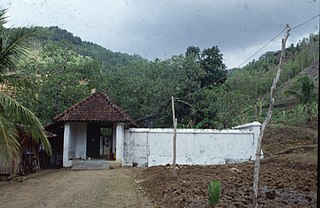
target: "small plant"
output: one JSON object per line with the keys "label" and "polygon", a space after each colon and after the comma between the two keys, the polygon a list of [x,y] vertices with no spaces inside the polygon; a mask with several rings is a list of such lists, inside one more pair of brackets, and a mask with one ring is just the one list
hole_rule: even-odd
{"label": "small plant", "polygon": [[218,204],[219,202],[221,190],[221,186],[219,181],[216,181],[214,180],[210,182],[208,188],[209,201],[209,205],[214,206]]}

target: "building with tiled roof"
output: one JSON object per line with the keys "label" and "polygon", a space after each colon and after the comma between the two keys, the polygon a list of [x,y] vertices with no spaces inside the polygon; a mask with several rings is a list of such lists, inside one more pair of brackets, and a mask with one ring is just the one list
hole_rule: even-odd
{"label": "building with tiled roof", "polygon": [[74,121],[72,122],[112,122],[110,123],[117,122],[130,122],[129,116],[106,95],[100,92],[94,92],[91,96],[69,108],[63,112],[54,117],[53,122],[57,122],[61,121],[66,122]]}
{"label": "building with tiled roof", "polygon": [[106,94],[99,92],[94,92],[89,97],[67,109],[53,118],[53,122],[45,127],[46,129],[58,135],[56,138],[51,139],[53,150],[53,155],[50,160],[54,161],[54,165],[68,167],[72,166],[72,161],[78,159],[98,158],[101,159],[113,159],[117,160],[121,163],[123,156],[123,149],[124,131],[125,125],[132,125],[133,123],[125,111],[113,102]]}
{"label": "building with tiled roof", "polygon": [[[46,130],[53,133],[58,136],[50,139],[53,154],[49,159],[51,165],[70,167],[77,170],[82,169],[106,169],[109,165],[132,166],[150,166],[171,164],[176,163],[190,165],[207,165],[233,163],[255,160],[256,155],[257,143],[260,132],[261,124],[257,122],[237,126],[232,129],[219,130],[209,129],[164,129],[128,128],[126,127],[133,126],[129,116],[106,95],[99,92],[95,92],[91,96],[80,102],[54,117],[53,122],[46,126]],[[173,152],[175,146],[176,152]]]}

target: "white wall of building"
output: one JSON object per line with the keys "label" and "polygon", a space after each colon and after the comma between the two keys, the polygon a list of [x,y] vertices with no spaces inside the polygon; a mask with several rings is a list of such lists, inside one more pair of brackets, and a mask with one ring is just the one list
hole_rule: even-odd
{"label": "white wall of building", "polygon": [[73,133],[74,131],[75,133],[73,138],[75,141],[76,147],[75,154],[75,158],[86,158],[86,154],[87,138],[87,123],[83,122],[79,123],[72,123],[71,128]]}
{"label": "white wall of building", "polygon": [[65,123],[64,130],[64,142],[63,163],[63,167],[70,167],[72,166],[72,162],[71,158],[86,158],[87,135],[87,123],[83,122],[75,123],[71,122],[69,123]]}
{"label": "white wall of building", "polygon": [[[251,160],[255,160],[255,154],[258,136],[260,132],[261,124],[257,122],[242,125],[226,130],[196,129],[177,129],[177,164],[200,165],[222,164],[242,162]],[[135,163],[139,166],[150,166],[172,164],[173,140],[173,129],[158,129],[132,128],[124,130],[124,123],[118,123],[114,125],[115,133],[113,137],[116,149],[116,159],[122,166],[131,166]],[[72,166],[72,160],[69,158],[86,158],[87,140],[87,125],[85,122],[73,123],[65,123],[64,134],[64,143],[63,166],[68,167]]]}
{"label": "white wall of building", "polygon": [[72,165],[71,161],[69,159],[69,154],[70,138],[70,123],[65,123],[64,128],[64,133],[63,150],[63,167],[71,167]]}
{"label": "white wall of building", "polygon": [[[241,162],[255,159],[255,154],[256,146],[261,124],[257,122],[238,126],[233,129],[226,130],[194,129],[177,129],[177,164],[201,165],[221,164]],[[135,163],[139,166],[145,166],[164,165],[168,163],[172,164],[173,138],[173,129],[148,129],[132,128],[125,131],[124,140],[124,161],[122,165],[131,166]]]}
{"label": "white wall of building", "polygon": [[124,127],[124,123],[117,123],[116,126],[116,130],[115,134],[116,144],[116,161],[123,165],[125,164],[124,157]]}

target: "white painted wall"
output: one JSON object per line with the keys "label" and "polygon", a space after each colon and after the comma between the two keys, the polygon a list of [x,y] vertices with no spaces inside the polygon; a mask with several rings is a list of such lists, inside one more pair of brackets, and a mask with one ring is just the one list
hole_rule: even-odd
{"label": "white painted wall", "polygon": [[64,136],[63,153],[63,167],[71,167],[72,165],[71,161],[69,159],[69,150],[70,142],[69,144],[70,138],[70,123],[65,123],[64,128]]}
{"label": "white painted wall", "polygon": [[125,165],[124,156],[123,157],[124,145],[124,123],[117,123],[116,126],[115,138],[116,140],[116,161],[120,163],[121,165]]}
{"label": "white painted wall", "polygon": [[86,154],[87,138],[87,123],[83,122],[79,123],[72,123],[71,128],[72,130],[70,131],[74,132],[73,138],[71,138],[75,140],[76,147],[75,152],[75,158],[86,158]]}
{"label": "white painted wall", "polygon": [[78,123],[69,122],[71,123],[65,123],[64,130],[64,138],[63,159],[63,167],[70,167],[72,166],[72,162],[71,158],[80,158],[78,157],[86,158],[87,135],[87,124],[83,122]]}
{"label": "white painted wall", "polygon": [[[252,160],[255,160],[256,156],[256,151],[258,139],[260,132],[261,128],[261,124],[258,122],[254,122],[246,124],[245,124],[233,127],[233,129],[244,130],[248,130],[253,132],[255,139],[253,144],[254,154],[252,158]],[[262,149],[261,152],[262,154]]]}
{"label": "white painted wall", "polygon": [[[260,132],[261,124],[257,122],[242,125],[226,130],[196,129],[177,129],[177,164],[202,165],[233,163],[241,162],[251,160],[255,160],[255,153],[258,137]],[[116,159],[122,166],[131,166],[136,163],[140,166],[145,166],[164,165],[172,162],[172,151],[173,129],[154,129],[132,128],[124,130],[124,123],[117,123],[114,127],[115,132],[113,139],[115,143],[116,151]],[[72,160],[69,158],[86,158],[87,132],[87,123],[65,123],[64,133],[63,166],[68,167],[72,166]]]}
{"label": "white painted wall", "polygon": [[75,158],[76,148],[76,134],[77,134],[74,130],[74,125],[73,123],[69,123],[70,127],[68,128],[70,128],[69,139],[69,144],[68,155],[69,159],[71,158]]}
{"label": "white painted wall", "polygon": [[[251,160],[255,158],[255,150],[261,124],[257,122],[240,126],[239,126],[234,129],[225,130],[193,129],[177,129],[177,163],[180,164],[199,165],[220,164],[241,162]],[[172,151],[173,129],[146,129],[132,128],[125,131],[124,140],[124,161],[123,165],[130,166],[136,163],[140,166],[145,166],[164,165],[168,163],[172,164]]]}

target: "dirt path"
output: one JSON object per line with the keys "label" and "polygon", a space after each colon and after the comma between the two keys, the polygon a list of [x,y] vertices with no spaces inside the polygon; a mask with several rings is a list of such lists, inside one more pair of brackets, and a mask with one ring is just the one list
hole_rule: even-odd
{"label": "dirt path", "polygon": [[152,208],[151,203],[139,192],[139,188],[134,182],[132,177],[135,173],[135,170],[126,168],[118,168],[118,169],[87,171],[55,170],[48,170],[37,173],[34,177],[28,179],[22,182],[13,181],[7,182],[0,182],[0,207],[14,208],[31,207],[35,208],[52,207],[62,208],[73,207],[97,207],[132,208],[139,207]]}

